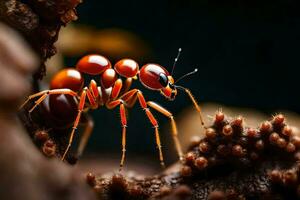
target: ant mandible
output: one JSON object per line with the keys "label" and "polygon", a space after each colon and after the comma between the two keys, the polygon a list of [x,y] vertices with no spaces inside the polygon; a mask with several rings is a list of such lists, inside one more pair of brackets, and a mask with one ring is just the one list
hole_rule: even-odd
{"label": "ant mandible", "polygon": [[[79,60],[75,68],[67,68],[60,71],[52,78],[49,90],[45,90],[32,95],[28,97],[21,107],[22,108],[31,100],[37,98],[34,105],[29,111],[30,113],[50,95],[69,95],[77,99],[76,104],[77,110],[75,114],[71,133],[68,144],[62,157],[63,162],[72,144],[75,132],[80,122],[82,114],[90,109],[97,109],[104,105],[109,109],[119,108],[121,118],[122,132],[122,155],[120,163],[120,170],[122,169],[125,160],[126,144],[126,131],[127,125],[126,108],[132,108],[137,100],[145,112],[149,120],[154,127],[156,143],[159,153],[159,158],[162,166],[164,166],[164,161],[159,132],[159,126],[157,121],[150,110],[151,108],[161,113],[170,119],[172,130],[172,135],[180,161],[183,161],[183,152],[178,137],[177,127],[172,113],[156,103],[151,101],[146,101],[141,91],[137,89],[130,89],[132,82],[139,77],[140,82],[148,89],[158,91],[169,100],[174,100],[177,94],[177,89],[182,90],[187,94],[192,101],[196,110],[199,114],[202,126],[204,126],[200,108],[198,104],[189,89],[176,85],[178,81],[188,76],[197,72],[197,68],[192,72],[186,74],[180,78],[175,83],[172,76],[176,64],[180,56],[181,50],[180,48],[174,62],[171,74],[163,67],[157,64],[146,64],[140,70],[138,63],[131,59],[123,59],[117,62],[113,69],[109,60],[103,56],[99,55],[88,55]],[[92,131],[92,123],[89,123],[81,138],[77,152],[78,157],[82,154],[90,135]],[[84,87],[84,82],[83,73],[95,76],[101,76],[99,86],[96,81],[92,79],[88,87]],[[52,104],[58,104],[57,99],[49,99],[53,101]],[[124,84],[120,76],[126,78]],[[71,103],[67,101],[65,106],[70,106]],[[50,113],[56,111],[50,110]]]}

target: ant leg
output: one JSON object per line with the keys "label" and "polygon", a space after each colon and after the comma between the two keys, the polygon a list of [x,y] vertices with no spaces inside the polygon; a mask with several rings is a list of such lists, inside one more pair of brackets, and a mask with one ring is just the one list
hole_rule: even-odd
{"label": "ant leg", "polygon": [[51,90],[45,90],[29,96],[25,102],[18,108],[21,109],[31,100],[37,97],[41,97],[35,102],[35,105],[31,108],[29,112],[32,112],[47,96],[53,94],[65,94],[73,96],[77,96],[77,93],[69,89],[55,89]]}
{"label": "ant leg", "polygon": [[99,105],[99,93],[97,83],[93,80],[91,80],[89,85],[89,89],[87,89],[87,96],[90,103],[90,107],[93,109],[97,109]]}
{"label": "ant leg", "polygon": [[47,92],[46,94],[43,94],[36,102],[35,100],[35,104],[29,111],[29,113],[32,113],[35,108],[48,96]]}
{"label": "ant leg", "polygon": [[99,92],[97,86],[98,88],[96,81],[95,80],[91,80],[89,87],[89,89],[91,92],[94,98],[97,99],[99,96]]}
{"label": "ant leg", "polygon": [[122,87],[123,84],[122,79],[118,79],[115,83],[112,89],[110,99],[114,100],[115,99],[118,97],[121,91]]}
{"label": "ant leg", "polygon": [[128,91],[121,96],[120,99],[124,100],[122,101],[125,102],[126,107],[130,108],[133,107],[133,106],[135,103],[137,99],[137,95],[136,95],[138,91],[138,89],[133,89],[129,91]]}
{"label": "ant leg", "polygon": [[172,113],[167,110],[161,106],[154,102],[150,101],[147,102],[147,103],[149,107],[153,108],[154,109],[162,114],[166,116],[170,119],[171,123],[172,130],[172,134],[173,138],[176,148],[179,158],[179,159],[182,163],[183,159],[183,154],[181,145],[178,138],[178,131],[177,126]]}
{"label": "ant leg", "polygon": [[87,88],[84,88],[82,93],[80,97],[80,101],[78,105],[78,111],[77,116],[73,125],[69,140],[68,145],[63,155],[61,160],[63,161],[65,158],[70,148],[74,138],[75,132],[77,128],[80,121],[81,115],[83,111],[85,104],[86,97],[87,93]]}
{"label": "ant leg", "polygon": [[98,105],[95,98],[93,94],[94,93],[89,90],[87,90],[86,93],[88,100],[90,104],[90,107],[94,109],[97,109]]}
{"label": "ant leg", "polygon": [[185,91],[186,92],[193,103],[195,108],[199,115],[201,124],[205,130],[206,128],[205,123],[204,123],[200,107],[197,102],[190,90],[186,88],[180,87],[178,88],[181,89]]}
{"label": "ant leg", "polygon": [[132,108],[136,102],[137,100],[137,95],[134,95],[132,98],[127,101],[126,100],[126,105],[128,108]]}
{"label": "ant leg", "polygon": [[141,106],[144,110],[148,118],[153,126],[154,126],[155,130],[155,135],[157,147],[159,151],[159,156],[160,162],[162,167],[165,167],[164,160],[163,156],[161,143],[159,133],[159,129],[158,131],[159,126],[157,121],[155,117],[153,115],[150,110],[147,106],[147,104],[143,95],[140,90],[137,91],[137,96],[140,104]]}
{"label": "ant leg", "polygon": [[127,78],[124,82],[122,89],[120,93],[122,95],[129,91],[130,88],[132,84],[133,80],[133,78]]}
{"label": "ant leg", "polygon": [[94,127],[94,122],[92,118],[91,117],[87,117],[86,127],[84,131],[80,140],[79,146],[77,151],[77,155],[79,158],[82,154],[84,150],[89,139]]}
{"label": "ant leg", "polygon": [[123,167],[125,159],[126,153],[126,129],[127,125],[126,112],[124,104],[122,103],[120,106],[120,112],[122,127],[122,157],[120,163],[120,167],[119,171],[121,171]]}
{"label": "ant leg", "polygon": [[119,171],[122,171],[122,169],[124,165],[126,153],[126,136],[127,122],[125,106],[124,105],[123,100],[119,99],[108,103],[107,106],[110,109],[112,109],[116,107],[117,106],[119,106],[120,110],[119,109],[121,119],[122,131],[122,155],[120,163],[120,167]]}

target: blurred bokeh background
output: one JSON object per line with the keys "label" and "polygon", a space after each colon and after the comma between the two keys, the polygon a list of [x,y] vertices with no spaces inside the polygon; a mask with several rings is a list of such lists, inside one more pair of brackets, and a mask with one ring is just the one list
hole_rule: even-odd
{"label": "blurred bokeh background", "polygon": [[[124,1],[120,0],[110,1],[85,0],[78,8],[79,20],[67,28],[63,30],[58,45],[60,54],[48,63],[49,75],[61,66],[74,66],[78,58],[88,53],[99,53],[106,56],[114,63],[118,60],[125,57],[134,58],[141,65],[150,62],[158,63],[170,70],[179,46],[184,50],[175,71],[175,78],[193,70],[196,66],[200,72],[184,80],[181,84],[190,89],[201,104],[209,102],[238,107],[254,108],[269,115],[282,110],[289,110],[300,113],[300,91],[298,82],[299,76],[300,21],[299,4],[298,0],[234,0],[230,1],[212,0],[160,0],[144,1],[132,0]],[[115,152],[118,159],[120,151],[121,131],[118,110],[111,111],[101,109],[92,113],[95,121],[95,129],[86,151],[101,154]],[[137,104],[129,114],[127,144],[127,162],[133,161],[135,154],[157,159],[153,130],[144,113]],[[142,87],[137,81],[134,86],[142,89],[146,97],[150,100],[156,101],[174,113],[177,118],[185,118],[182,114],[186,108],[191,107],[191,103],[185,95],[180,93],[174,102],[169,102],[156,92],[150,91]],[[162,127],[163,145],[171,141],[167,118],[155,113]],[[175,154],[175,149],[169,150]]]}

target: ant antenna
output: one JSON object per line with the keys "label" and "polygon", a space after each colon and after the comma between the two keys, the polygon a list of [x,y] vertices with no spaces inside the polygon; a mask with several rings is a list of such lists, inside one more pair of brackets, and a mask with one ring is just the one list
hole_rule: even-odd
{"label": "ant antenna", "polygon": [[175,84],[179,82],[181,80],[185,78],[198,72],[198,68],[195,68],[194,71],[188,73],[180,77],[175,83]]}
{"label": "ant antenna", "polygon": [[174,70],[178,60],[181,54],[182,48],[179,48],[178,51],[178,53],[174,61],[171,73],[172,76],[174,71]]}

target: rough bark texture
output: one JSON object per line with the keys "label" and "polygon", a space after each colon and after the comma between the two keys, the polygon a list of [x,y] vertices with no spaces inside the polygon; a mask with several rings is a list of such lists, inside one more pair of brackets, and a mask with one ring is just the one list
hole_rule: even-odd
{"label": "rough bark texture", "polygon": [[286,122],[283,115],[276,115],[271,120],[263,122],[256,128],[245,127],[243,118],[239,117],[235,119],[226,118],[223,113],[217,112],[212,126],[206,130],[206,137],[200,140],[193,141],[189,151],[186,155],[184,164],[178,164],[171,172],[167,171],[158,176],[150,177],[143,177],[136,175],[127,176],[115,175],[110,178],[104,175],[99,175],[87,174],[87,182],[98,193],[99,199],[204,199],[214,200],[221,199],[234,199],[238,200],[249,199],[298,199],[300,194],[299,191],[300,186],[299,173],[300,175],[299,156],[300,138]]}
{"label": "rough bark texture", "polygon": [[0,3],[0,20],[7,23],[12,27],[21,32],[29,42],[41,59],[40,66],[39,70],[35,74],[35,78],[42,78],[46,72],[44,64],[45,61],[56,53],[56,49],[54,44],[57,40],[60,28],[65,25],[69,22],[77,19],[75,7],[82,1],[78,0],[8,0],[2,0]]}
{"label": "rough bark texture", "polygon": [[24,42],[16,33],[4,25],[0,23],[0,84],[0,143],[0,199],[6,200],[7,199],[14,200],[25,199],[23,200],[77,199],[77,200],[94,199],[93,195],[84,182],[80,173],[72,169],[68,166],[56,160],[49,160],[41,155],[21,126],[16,114],[20,101],[24,101],[24,96],[27,96],[30,90],[30,85],[28,77],[35,71],[39,61],[28,46]]}

